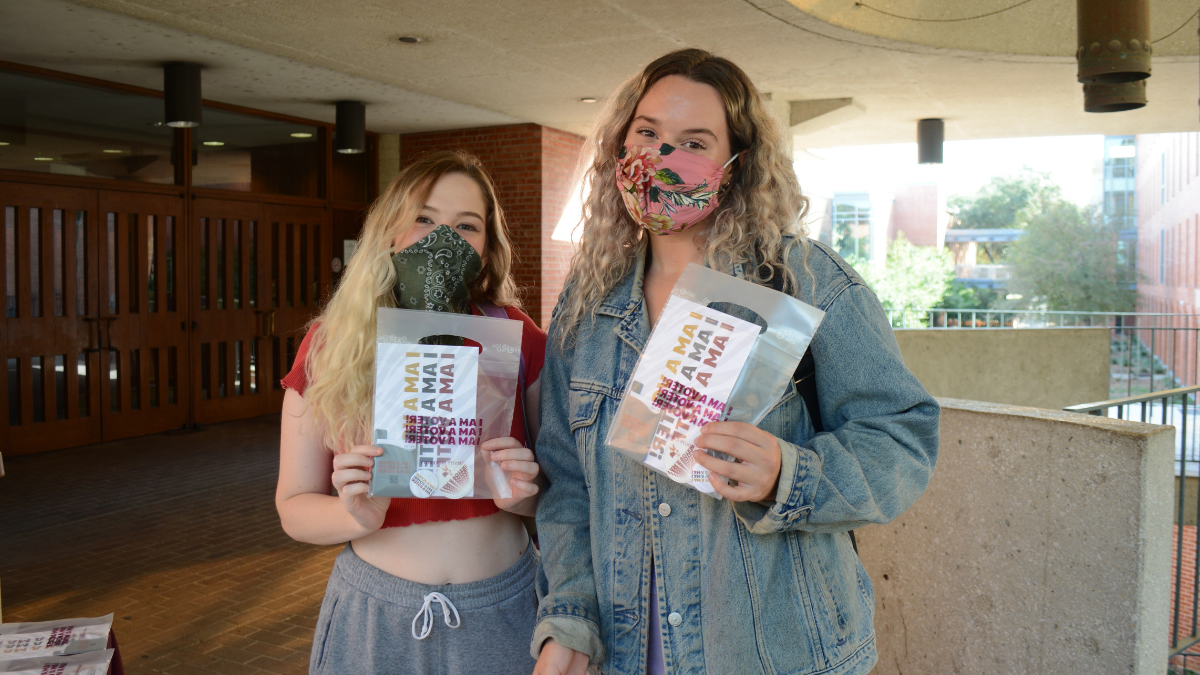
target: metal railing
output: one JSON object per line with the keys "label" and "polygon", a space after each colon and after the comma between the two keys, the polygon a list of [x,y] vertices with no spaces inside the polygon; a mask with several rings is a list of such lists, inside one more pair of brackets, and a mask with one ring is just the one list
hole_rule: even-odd
{"label": "metal railing", "polygon": [[961,310],[936,308],[890,311],[889,317],[894,328],[958,329],[963,328],[1021,328],[1106,327],[1111,330],[1110,365],[1110,396],[1130,396],[1164,390],[1183,385],[1200,384],[1200,314],[1140,313],[1107,313],[1060,311],[1000,310]]}
{"label": "metal railing", "polygon": [[[1185,531],[1200,524],[1200,466],[1200,430],[1197,423],[1199,386],[1190,386],[1153,393],[1067,407],[1067,411],[1176,426],[1175,454],[1177,479],[1175,514],[1175,550],[1173,556],[1174,571],[1171,616],[1170,658],[1175,660],[1181,674],[1187,672],[1188,658],[1200,660],[1200,601],[1200,547],[1193,545],[1190,557],[1185,560]],[[1191,589],[1186,597],[1183,592],[1185,566],[1189,567]],[[1195,510],[1194,517],[1189,517],[1188,508],[1193,503]]]}

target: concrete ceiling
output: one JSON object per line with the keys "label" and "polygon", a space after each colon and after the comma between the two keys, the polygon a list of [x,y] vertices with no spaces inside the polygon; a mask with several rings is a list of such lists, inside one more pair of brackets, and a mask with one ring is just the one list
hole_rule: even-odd
{"label": "concrete ceiling", "polygon": [[[786,117],[790,101],[850,98],[853,106],[795,128],[800,148],[913,141],[918,118],[945,117],[948,140],[1093,133],[1112,134],[1200,130],[1196,19],[1155,47],[1154,72],[1148,87],[1149,105],[1141,110],[1108,114],[1083,113],[1081,86],[1075,81],[1073,0],[1030,0],[1023,6],[980,20],[936,24],[893,19],[845,0],[695,0],[684,4],[660,0],[531,0],[499,2],[377,0],[0,0],[0,59],[161,89],[161,64],[172,59],[202,62],[206,98],[328,121],[333,119],[332,101],[343,98],[366,100],[371,130],[397,132],[530,122],[586,134],[599,105],[580,103],[581,97],[604,97],[627,76],[661,53],[688,45],[709,49],[740,64]],[[959,18],[1006,8],[1019,0],[865,0],[867,5],[910,17]],[[1163,35],[1186,19],[1193,0],[1152,0],[1152,35]],[[401,44],[398,36],[422,37],[420,44]]]}

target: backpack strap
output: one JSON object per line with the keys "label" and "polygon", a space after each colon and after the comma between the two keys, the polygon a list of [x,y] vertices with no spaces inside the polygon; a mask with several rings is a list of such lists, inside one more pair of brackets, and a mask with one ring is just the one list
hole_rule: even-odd
{"label": "backpack strap", "polygon": [[[522,399],[521,404],[523,429],[525,433],[525,441],[528,445],[531,441],[526,411],[526,402],[523,398],[526,392],[526,364],[523,346],[520,355],[518,377],[518,391]],[[484,301],[475,302],[476,307],[486,316],[491,318],[510,319],[504,309],[494,304]]]}

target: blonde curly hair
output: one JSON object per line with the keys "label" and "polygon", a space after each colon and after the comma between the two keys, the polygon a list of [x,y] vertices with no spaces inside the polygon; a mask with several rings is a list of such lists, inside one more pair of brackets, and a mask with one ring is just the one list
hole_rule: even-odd
{"label": "blonde curly hair", "polygon": [[479,185],[488,209],[485,215],[486,240],[482,273],[467,286],[472,299],[502,306],[518,306],[517,289],[511,274],[513,255],[509,235],[493,182],[477,158],[465,152],[441,151],[424,155],[404,168],[371,206],[353,255],[347,263],[343,278],[320,316],[315,319],[304,371],[308,385],[303,395],[312,413],[314,424],[327,448],[340,452],[369,441],[373,399],[377,308],[396,306],[393,290],[395,271],[390,258],[396,252],[395,241],[409,232],[439,178],[455,172],[470,177]]}
{"label": "blonde curly hair", "polygon": [[785,261],[790,247],[804,240],[805,230],[801,220],[808,208],[786,150],[784,136],[761,95],[745,73],[732,62],[699,49],[684,49],[661,56],[619,86],[610,98],[585,146],[583,181],[586,198],[582,211],[582,235],[565,284],[568,290],[558,310],[559,335],[564,344],[584,318],[594,318],[595,308],[627,273],[648,240],[648,233],[629,216],[613,177],[636,107],[650,87],[666,76],[677,75],[715,88],[724,103],[733,153],[739,153],[730,182],[721,190],[719,206],[709,218],[710,226],[695,235],[708,263],[717,270],[727,268],[736,262],[751,263],[751,280],[768,285],[776,272],[784,276],[785,289],[796,289],[796,280],[787,266],[768,263]]}

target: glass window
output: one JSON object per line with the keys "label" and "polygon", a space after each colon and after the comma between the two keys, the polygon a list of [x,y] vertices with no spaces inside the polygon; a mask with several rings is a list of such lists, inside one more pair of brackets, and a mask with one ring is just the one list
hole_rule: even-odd
{"label": "glass window", "polygon": [[0,168],[31,171],[73,176],[97,177],[145,183],[174,184],[174,170],[171,163],[172,129],[163,125],[163,101],[159,98],[115,91],[51,79],[0,71]]}
{"label": "glass window", "polygon": [[194,157],[192,186],[210,188],[320,198],[321,148],[320,128],[209,108],[203,110],[203,124],[192,130]]}
{"label": "glass window", "polygon": [[865,259],[870,257],[870,205],[869,196],[864,193],[855,193],[851,194],[835,194],[833,201],[833,219],[832,236],[833,246],[843,258],[850,259],[854,258]]}

